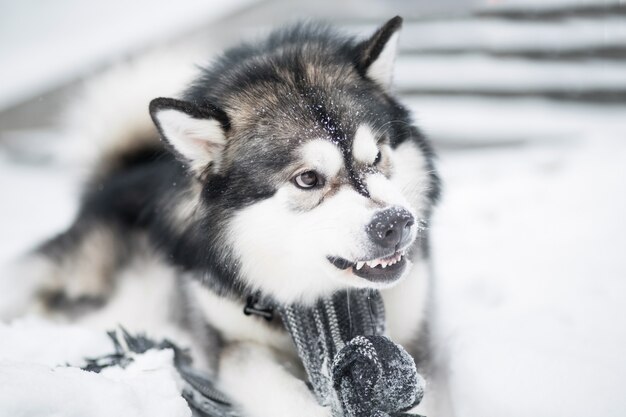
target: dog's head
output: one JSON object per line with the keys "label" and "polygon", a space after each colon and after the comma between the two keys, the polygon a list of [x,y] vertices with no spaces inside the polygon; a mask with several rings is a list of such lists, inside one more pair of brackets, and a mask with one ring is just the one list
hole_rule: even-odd
{"label": "dog's head", "polygon": [[244,46],[227,52],[190,89],[183,100],[160,98],[150,103],[151,114],[163,138],[179,157],[202,190],[200,203],[214,238],[208,251],[222,251],[211,259],[227,259],[237,272],[232,276],[250,290],[258,290],[283,302],[308,301],[348,286],[381,288],[397,282],[409,268],[408,254],[421,231],[436,194],[436,178],[433,172],[430,151],[405,109],[389,94],[401,18],[393,18],[367,39],[360,42],[330,34],[327,28],[300,26],[273,34],[264,43]]}

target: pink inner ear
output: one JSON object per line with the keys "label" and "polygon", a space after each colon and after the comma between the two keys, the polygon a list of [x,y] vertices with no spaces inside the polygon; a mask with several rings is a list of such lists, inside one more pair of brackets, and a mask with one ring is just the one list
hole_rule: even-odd
{"label": "pink inner ear", "polygon": [[216,158],[218,153],[224,148],[224,134],[218,124],[212,119],[206,120],[190,119],[191,126],[188,125],[182,128],[181,135],[187,143],[187,147],[196,151],[198,158],[210,160]]}
{"label": "pink inner ear", "polygon": [[189,140],[190,144],[194,147],[201,149],[212,150],[224,148],[224,144],[222,142],[223,138],[214,138],[208,137],[211,132],[200,132],[195,129],[185,129],[184,134]]}
{"label": "pink inner ear", "polygon": [[200,138],[201,132],[193,130],[187,130],[185,134],[189,142],[189,146],[195,150],[196,156],[196,160],[192,162],[192,167],[202,170],[211,163],[214,170],[219,169],[221,158],[221,153],[225,145],[224,143],[220,142],[221,137],[214,141],[204,137]]}
{"label": "pink inner ear", "polygon": [[197,139],[192,139],[194,146],[196,146],[205,151],[210,155],[212,156],[217,152],[221,151],[224,147],[224,144],[215,142]]}

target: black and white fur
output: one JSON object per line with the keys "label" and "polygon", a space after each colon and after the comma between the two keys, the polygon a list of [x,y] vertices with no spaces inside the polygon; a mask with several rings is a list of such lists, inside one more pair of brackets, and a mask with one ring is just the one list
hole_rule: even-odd
{"label": "black and white fur", "polygon": [[[111,137],[84,192],[76,220],[68,230],[42,245],[19,264],[19,272],[27,297],[2,313],[6,316],[21,314],[32,301],[46,312],[93,318],[92,309],[114,311],[116,323],[147,315],[185,329],[200,361],[218,376],[221,386],[248,416],[328,416],[330,411],[319,406],[298,374],[290,341],[280,326],[241,313],[247,295],[256,294],[281,303],[310,303],[341,288],[369,287],[383,290],[390,337],[412,351],[422,331],[429,289],[427,224],[440,189],[430,146],[392,92],[392,76],[401,19],[396,16],[365,41],[343,36],[322,25],[302,24],[274,32],[267,39],[230,49],[201,71],[178,98],[156,98],[148,105],[155,128],[147,124],[148,103],[120,116],[124,124],[104,126],[96,134]],[[158,91],[157,72],[170,79],[178,77],[164,68],[149,67],[133,80],[126,78],[130,91],[152,81]],[[122,96],[98,104],[110,118],[129,101]],[[152,263],[151,269],[143,270],[135,265],[139,257]],[[172,279],[159,279],[158,268],[168,271]],[[143,276],[139,279],[127,277],[129,267]],[[98,117],[83,106],[82,117]],[[124,290],[134,286],[135,296],[123,296]]]}

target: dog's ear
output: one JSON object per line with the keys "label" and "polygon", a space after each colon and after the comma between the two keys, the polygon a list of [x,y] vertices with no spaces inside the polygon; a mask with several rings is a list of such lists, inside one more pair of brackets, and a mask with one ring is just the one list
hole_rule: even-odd
{"label": "dog's ear", "polygon": [[386,89],[389,89],[391,85],[399,35],[402,24],[402,19],[399,15],[388,21],[381,27],[368,39],[360,43],[357,47],[357,68],[361,74],[371,79]]}
{"label": "dog's ear", "polygon": [[206,102],[196,103],[169,98],[156,98],[150,102],[149,108],[151,116],[162,138],[183,162],[187,163],[192,171],[200,177],[209,172],[215,172],[219,171],[223,150],[226,143],[226,135],[229,128],[229,121],[227,115],[220,109]]}

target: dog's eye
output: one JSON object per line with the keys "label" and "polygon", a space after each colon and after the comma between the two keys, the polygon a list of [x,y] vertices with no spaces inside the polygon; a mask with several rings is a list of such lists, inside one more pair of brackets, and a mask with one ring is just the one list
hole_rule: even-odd
{"label": "dog's eye", "polygon": [[379,165],[377,164],[381,161],[382,157],[381,151],[378,151],[376,158],[373,163],[373,165]]}
{"label": "dog's eye", "polygon": [[319,185],[323,185],[323,181],[321,177],[317,172],[313,171],[306,171],[296,176],[294,179],[295,184],[300,188],[305,189],[309,189]]}

